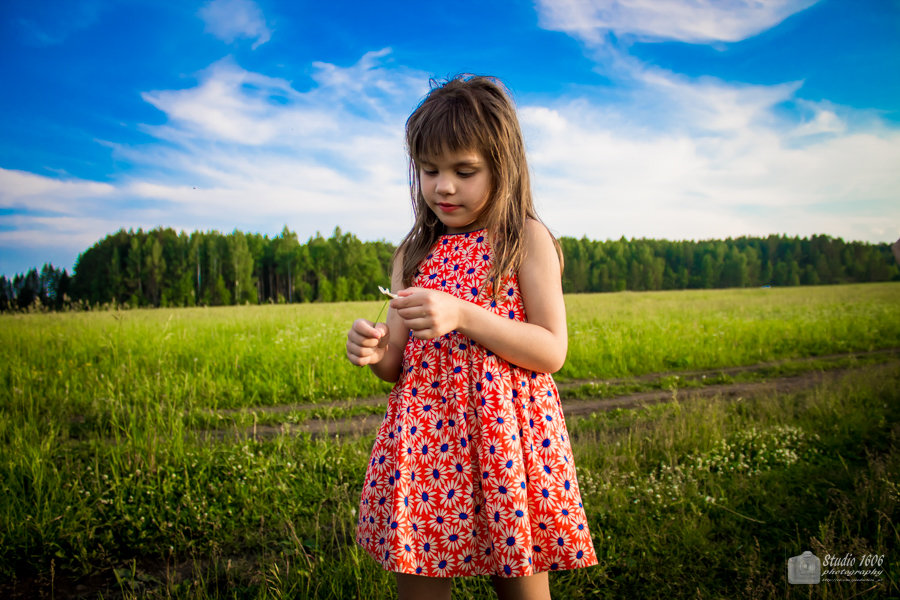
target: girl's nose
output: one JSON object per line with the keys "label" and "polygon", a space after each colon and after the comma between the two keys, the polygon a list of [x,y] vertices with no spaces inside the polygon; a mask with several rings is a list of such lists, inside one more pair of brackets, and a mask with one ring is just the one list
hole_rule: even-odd
{"label": "girl's nose", "polygon": [[436,193],[443,195],[452,194],[454,190],[453,182],[451,177],[444,175],[439,174],[436,179],[435,184],[435,189]]}

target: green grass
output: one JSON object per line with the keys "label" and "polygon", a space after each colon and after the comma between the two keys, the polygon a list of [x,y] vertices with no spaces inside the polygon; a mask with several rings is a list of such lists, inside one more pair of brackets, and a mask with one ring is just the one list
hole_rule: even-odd
{"label": "green grass", "polygon": [[[368,598],[388,595],[393,580],[353,544],[354,518],[372,437],[339,439],[281,435],[263,442],[237,436],[213,441],[201,430],[222,425],[239,429],[265,420],[251,411],[223,414],[222,409],[313,403],[382,393],[385,387],[343,359],[344,332],[354,317],[377,313],[378,302],[340,304],[2,316],[0,324],[0,560],[0,590],[25,596],[53,592],[63,596],[81,580],[101,596],[201,598]],[[570,419],[569,426],[600,566],[551,577],[555,597],[798,597],[806,591],[785,584],[785,559],[809,548],[818,555],[875,552],[888,558],[879,594],[899,596],[898,551],[900,369],[896,358],[795,360],[729,378],[776,376],[837,365],[854,368],[840,384],[793,395],[667,404]],[[570,360],[563,372],[570,379],[624,377],[677,369],[708,369],[900,346],[900,284],[861,286],[569,296]],[[377,412],[380,407],[362,406],[340,409],[323,406],[280,413],[278,423]],[[455,582],[457,597],[488,597],[489,580],[478,577]],[[822,597],[848,598],[865,588],[849,583],[829,583],[817,588]],[[684,386],[669,375],[639,385]]]}
{"label": "green grass", "polygon": [[695,369],[753,364],[781,359],[869,350],[900,345],[900,285],[890,284],[789,288],[777,288],[573,295],[567,297],[570,343],[566,362],[558,379],[608,378],[679,369]]}
{"label": "green grass", "polygon": [[[898,533],[900,462],[900,364],[865,367],[833,387],[790,396],[654,406],[569,420],[583,495],[601,565],[586,571],[554,574],[551,582],[558,598],[623,597],[798,597],[799,591],[784,584],[785,560],[809,548],[817,554],[874,553],[893,557],[900,549]],[[211,444],[189,437],[183,444],[144,440],[69,448],[24,444],[25,432],[13,435],[2,469],[6,514],[0,546],[5,575],[26,579],[52,570],[70,577],[99,571],[136,594],[187,598],[380,597],[393,587],[391,579],[352,543],[354,515],[371,439],[348,439],[342,443],[298,437]],[[458,597],[488,597],[485,577],[456,582]],[[880,588],[885,595],[900,593],[900,570],[890,561]],[[821,585],[834,598],[848,598],[863,588],[846,582]],[[186,573],[165,586],[165,564],[172,573]]]}

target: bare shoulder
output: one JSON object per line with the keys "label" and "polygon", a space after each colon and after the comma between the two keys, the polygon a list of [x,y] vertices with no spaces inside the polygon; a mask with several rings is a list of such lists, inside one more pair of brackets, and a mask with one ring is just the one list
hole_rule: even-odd
{"label": "bare shoulder", "polygon": [[523,247],[525,254],[525,263],[536,260],[544,261],[549,260],[558,264],[559,258],[557,253],[556,244],[552,235],[544,224],[534,219],[528,218],[525,223],[523,241]]}
{"label": "bare shoulder", "polygon": [[536,219],[530,218],[526,218],[524,229],[526,239],[538,237],[542,238],[551,239],[551,234],[545,225]]}

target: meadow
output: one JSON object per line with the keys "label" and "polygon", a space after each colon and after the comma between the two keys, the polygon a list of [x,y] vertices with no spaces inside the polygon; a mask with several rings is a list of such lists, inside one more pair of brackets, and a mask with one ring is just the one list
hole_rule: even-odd
{"label": "meadow", "polygon": [[[259,440],[246,431],[272,407],[314,405],[386,394],[387,385],[343,359],[346,329],[355,317],[375,318],[382,302],[0,315],[0,490],[0,593],[8,596],[210,598],[390,598],[393,580],[353,544],[356,505],[373,434],[356,437],[281,435]],[[900,283],[812,287],[572,295],[566,297],[570,337],[569,356],[556,380],[568,386],[663,373],[672,389],[672,402],[571,418],[569,427],[600,566],[550,577],[557,598],[678,597],[805,597],[809,589],[786,584],[785,560],[802,552],[883,556],[883,573],[876,582],[820,583],[820,597],[847,598],[860,593],[900,596],[900,424]],[[679,401],[678,373],[837,355],[848,356],[821,383],[796,393]],[[455,582],[456,597],[490,597],[487,578]],[[812,360],[795,369],[821,372],[825,363]],[[863,361],[849,354],[891,350]],[[277,419],[301,418],[286,410]]]}

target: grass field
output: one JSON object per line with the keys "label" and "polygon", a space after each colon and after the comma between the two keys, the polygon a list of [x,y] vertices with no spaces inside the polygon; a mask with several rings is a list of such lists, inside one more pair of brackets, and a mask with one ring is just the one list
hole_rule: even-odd
{"label": "grass field", "polygon": [[[373,435],[341,440],[284,435],[262,441],[237,434],[212,442],[206,432],[229,409],[314,403],[386,393],[386,385],[342,359],[346,328],[355,317],[375,318],[381,302],[0,316],[3,388],[0,405],[0,587],[0,595],[211,598],[366,598],[389,597],[392,580],[352,543],[354,515]],[[586,571],[556,574],[551,579],[555,597],[803,597],[811,589],[787,586],[785,560],[807,549],[817,554],[884,554],[884,572],[878,583],[825,582],[816,589],[821,597],[848,598],[873,586],[872,597],[900,596],[900,424],[900,364],[893,353],[881,359],[854,365],[821,385],[797,394],[670,403],[570,419],[569,426],[600,566]],[[900,347],[900,283],[826,287],[610,294],[567,297],[570,343],[568,362],[557,378],[564,382],[716,368]],[[486,578],[455,582],[457,597],[490,597]]]}

